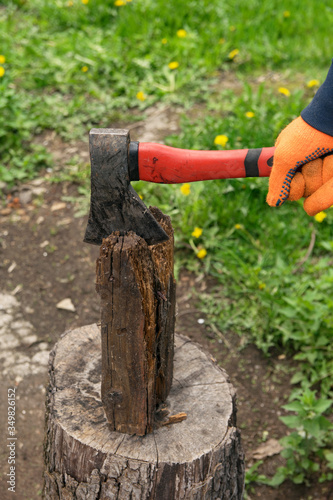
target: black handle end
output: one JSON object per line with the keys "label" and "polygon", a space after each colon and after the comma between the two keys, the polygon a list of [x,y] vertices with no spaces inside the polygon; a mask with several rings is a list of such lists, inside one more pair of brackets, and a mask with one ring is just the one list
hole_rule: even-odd
{"label": "black handle end", "polygon": [[129,175],[130,181],[137,181],[141,179],[139,179],[139,175],[138,156],[139,142],[133,141],[131,141],[129,145],[128,158],[128,163]]}

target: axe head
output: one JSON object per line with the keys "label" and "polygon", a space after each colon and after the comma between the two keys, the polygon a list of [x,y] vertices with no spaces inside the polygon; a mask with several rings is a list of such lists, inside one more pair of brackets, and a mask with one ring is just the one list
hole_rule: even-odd
{"label": "axe head", "polygon": [[128,130],[114,129],[91,129],[89,136],[89,141],[91,165],[91,200],[90,211],[84,242],[101,245],[103,239],[115,231],[122,233],[133,231],[146,240],[149,245],[155,244],[168,240],[168,236],[139,197],[130,184],[128,157],[130,138]]}

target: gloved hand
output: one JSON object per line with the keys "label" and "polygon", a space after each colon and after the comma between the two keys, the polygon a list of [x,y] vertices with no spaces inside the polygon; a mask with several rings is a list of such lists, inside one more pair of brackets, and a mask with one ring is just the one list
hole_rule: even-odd
{"label": "gloved hand", "polygon": [[333,156],[323,156],[333,152],[333,137],[322,132],[309,125],[299,116],[287,126],[280,134],[277,139],[273,166],[269,181],[269,191],[267,197],[267,203],[272,206],[280,206],[286,199],[295,200],[305,196],[304,209],[311,216],[333,205]]}

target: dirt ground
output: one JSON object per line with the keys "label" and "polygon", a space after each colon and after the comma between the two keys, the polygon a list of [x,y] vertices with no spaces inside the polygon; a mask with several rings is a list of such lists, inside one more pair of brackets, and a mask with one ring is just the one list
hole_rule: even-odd
{"label": "dirt ground", "polygon": [[[64,195],[76,195],[77,187],[68,183],[50,184],[43,174],[39,179],[13,192],[8,204],[0,206],[0,367],[1,372],[0,399],[1,444],[0,449],[0,498],[4,500],[12,498],[34,500],[40,497],[42,488],[43,458],[44,406],[48,353],[65,330],[99,321],[99,298],[95,291],[95,263],[99,248],[82,243],[87,217],[75,218],[73,205],[62,200]],[[183,271],[178,281],[177,301],[178,305],[176,330],[201,344],[227,371],[238,395],[238,425],[241,431],[248,468],[261,453],[263,462],[260,472],[271,475],[283,461],[278,454],[278,441],[288,430],[279,420],[280,408],[289,393],[288,360],[279,357],[267,359],[252,345],[241,350],[241,339],[232,332],[214,332],[206,326],[205,317],[198,307],[198,293],[219,292],[209,278],[202,275],[198,277]],[[256,485],[251,486],[248,498],[268,500],[333,500],[333,484],[316,484],[311,487],[299,486],[287,481],[277,489]],[[16,493],[8,491],[7,476],[9,472],[8,456],[7,403],[9,389],[15,389],[16,401],[15,427],[16,479]],[[166,132],[161,123],[169,122],[168,132],[177,128],[177,123],[172,121],[166,109],[149,116],[145,125],[139,124],[134,128],[132,138],[139,136],[141,140],[161,140]],[[79,154],[82,161],[88,161],[87,144],[64,145],[52,134],[44,141],[53,153],[58,169],[74,154]]]}

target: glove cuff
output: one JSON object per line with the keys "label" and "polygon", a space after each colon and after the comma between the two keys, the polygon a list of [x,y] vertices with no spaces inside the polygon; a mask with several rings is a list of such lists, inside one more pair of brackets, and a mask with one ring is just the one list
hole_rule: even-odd
{"label": "glove cuff", "polygon": [[326,78],[323,84],[318,90],[310,104],[301,112],[301,116],[305,122],[314,128],[328,135],[333,136],[333,60]]}

